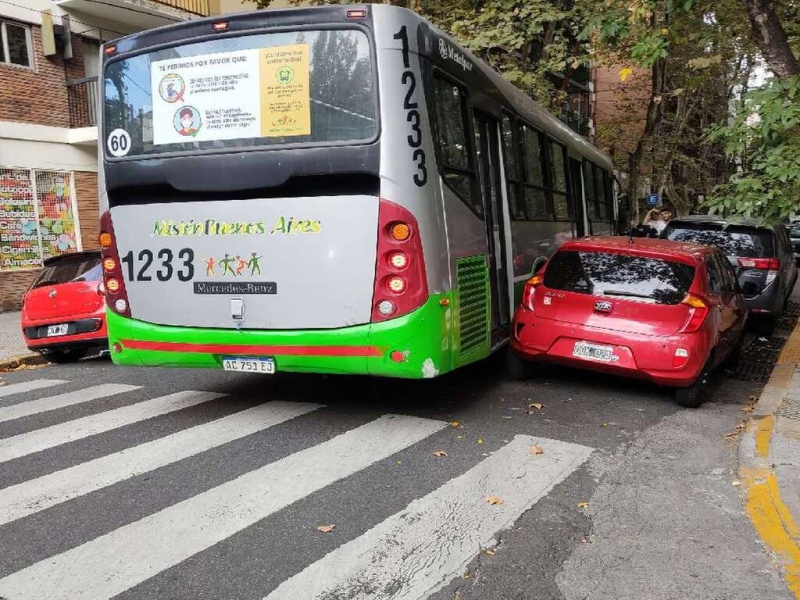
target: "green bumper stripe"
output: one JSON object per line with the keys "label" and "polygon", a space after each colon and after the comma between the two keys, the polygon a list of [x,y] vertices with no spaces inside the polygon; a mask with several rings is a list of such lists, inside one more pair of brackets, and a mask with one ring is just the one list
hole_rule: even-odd
{"label": "green bumper stripe", "polygon": [[[274,357],[277,371],[376,375],[409,378],[425,378],[448,372],[453,369],[451,311],[453,293],[431,295],[426,303],[411,314],[384,322],[330,330],[250,330],[197,328],[157,325],[123,317],[108,309],[107,318],[112,360],[118,365],[211,368],[221,368],[221,355],[266,355]],[[398,351],[404,354],[404,360],[399,363],[392,360],[389,355]],[[114,344],[121,344],[121,352],[114,352]],[[446,307],[439,303],[447,299]]]}

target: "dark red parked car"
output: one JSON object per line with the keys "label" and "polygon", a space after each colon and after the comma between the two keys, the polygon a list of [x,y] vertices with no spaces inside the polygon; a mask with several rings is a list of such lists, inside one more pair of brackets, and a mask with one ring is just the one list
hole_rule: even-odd
{"label": "dark red parked car", "polygon": [[46,260],[42,271],[24,296],[21,317],[22,331],[28,348],[44,354],[49,360],[60,363],[78,360],[87,354],[90,349],[108,347],[105,314],[105,304],[100,251],[66,254]]}
{"label": "dark red parked car", "polygon": [[715,367],[736,357],[740,348],[747,312],[733,269],[724,254],[714,247],[643,238],[610,237],[606,238],[586,238],[565,243],[525,286],[521,305],[516,311],[513,322],[511,366],[521,376],[531,361],[559,363],[575,367],[649,380],[657,384],[674,387],[676,401],[683,406],[696,407],[701,403],[700,390]]}

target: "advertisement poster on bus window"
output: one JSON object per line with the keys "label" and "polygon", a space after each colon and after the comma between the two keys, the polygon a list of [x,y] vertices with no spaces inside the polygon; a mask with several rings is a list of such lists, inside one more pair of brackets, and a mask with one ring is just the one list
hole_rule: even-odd
{"label": "advertisement poster on bus window", "polygon": [[41,267],[42,261],[40,252],[34,192],[31,177],[31,172],[23,169],[2,169],[0,173],[0,271],[11,271]]}
{"label": "advertisement poster on bus window", "polygon": [[153,92],[153,111],[154,145],[203,141],[308,135],[310,129],[309,45],[294,45],[201,55],[153,62],[151,66],[151,84]]}

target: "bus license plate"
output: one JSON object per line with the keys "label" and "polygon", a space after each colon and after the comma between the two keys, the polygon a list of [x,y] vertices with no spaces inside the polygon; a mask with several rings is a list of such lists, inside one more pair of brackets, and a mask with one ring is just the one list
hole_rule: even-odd
{"label": "bus license plate", "polygon": [[47,337],[61,336],[66,335],[68,331],[68,324],[59,324],[53,325],[48,326],[47,331]]}
{"label": "bus license plate", "polygon": [[585,358],[608,362],[612,361],[613,355],[613,347],[611,346],[598,345],[585,342],[576,342],[573,351],[573,356],[581,358]]}
{"label": "bus license plate", "polygon": [[273,359],[253,357],[222,357],[223,370],[246,373],[254,373],[275,374],[275,364]]}

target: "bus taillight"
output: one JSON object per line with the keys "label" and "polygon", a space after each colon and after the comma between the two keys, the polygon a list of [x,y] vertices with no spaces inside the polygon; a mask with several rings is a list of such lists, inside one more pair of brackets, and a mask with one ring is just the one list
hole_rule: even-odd
{"label": "bus taillight", "polygon": [[424,263],[422,243],[416,219],[410,211],[392,202],[380,199],[375,282],[373,301],[372,322],[378,322],[407,314],[422,306],[428,297],[427,276]]}
{"label": "bus taillight", "polygon": [[106,210],[101,217],[99,241],[101,246],[103,271],[107,305],[118,314],[125,316],[131,316],[123,274],[120,268],[120,261],[110,212]]}

